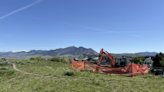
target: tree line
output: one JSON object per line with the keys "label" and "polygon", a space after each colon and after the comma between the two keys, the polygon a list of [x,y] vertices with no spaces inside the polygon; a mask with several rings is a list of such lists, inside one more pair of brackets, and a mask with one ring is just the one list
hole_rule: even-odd
{"label": "tree line", "polygon": [[[62,59],[61,59],[57,57],[56,58],[56,54],[53,58],[47,60],[50,60],[48,61],[61,62],[66,62],[66,60],[64,56],[63,57]],[[46,59],[41,57],[41,56],[37,57],[31,57],[30,60],[38,60],[38,61],[42,60],[46,60]]]}
{"label": "tree line", "polygon": [[[152,60],[155,62],[149,62],[149,64],[152,64],[154,68],[155,67],[164,67],[164,55],[161,51],[158,55],[157,53],[153,58],[152,56]],[[140,64],[143,65],[143,60],[144,62],[145,58],[144,56],[140,56],[136,57],[133,57],[132,59],[132,63]]]}

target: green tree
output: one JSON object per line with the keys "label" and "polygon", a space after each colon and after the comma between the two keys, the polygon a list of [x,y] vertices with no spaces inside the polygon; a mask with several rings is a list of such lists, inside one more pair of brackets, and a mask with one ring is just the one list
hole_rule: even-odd
{"label": "green tree", "polygon": [[161,66],[164,67],[164,58],[162,58],[162,60],[160,62]]}
{"label": "green tree", "polygon": [[[153,64],[154,67],[161,67],[161,64],[163,60],[162,59],[164,58],[164,54],[160,52],[160,53],[156,55],[153,59],[154,63]],[[161,62],[161,63],[160,64],[160,62]]]}
{"label": "green tree", "polygon": [[61,62],[66,62],[64,55]]}
{"label": "green tree", "polygon": [[153,64],[153,61],[150,61],[149,64]]}
{"label": "green tree", "polygon": [[133,63],[139,64],[143,65],[143,60],[144,62],[145,58],[144,56],[140,56],[136,57],[133,57],[132,60]]}

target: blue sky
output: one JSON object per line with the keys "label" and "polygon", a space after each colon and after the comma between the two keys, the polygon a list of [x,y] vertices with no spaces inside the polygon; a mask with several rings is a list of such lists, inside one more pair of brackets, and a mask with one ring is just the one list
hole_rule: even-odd
{"label": "blue sky", "polygon": [[82,46],[87,48],[91,48],[98,52],[103,48],[111,53],[131,53],[148,51],[151,52],[164,52],[164,45],[163,41],[164,37],[164,0],[0,0],[0,52],[3,51],[31,50],[47,50],[60,48],[64,48],[73,45],[77,47]]}

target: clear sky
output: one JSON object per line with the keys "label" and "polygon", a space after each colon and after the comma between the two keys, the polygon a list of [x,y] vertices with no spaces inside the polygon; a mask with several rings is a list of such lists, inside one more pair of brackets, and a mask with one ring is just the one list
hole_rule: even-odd
{"label": "clear sky", "polygon": [[107,51],[111,53],[131,53],[148,51],[151,52],[164,52],[164,0],[0,0],[0,52],[5,51],[28,50],[47,50],[60,48],[64,48],[72,45],[77,47],[82,46],[87,48],[91,48],[98,52],[103,48]]}

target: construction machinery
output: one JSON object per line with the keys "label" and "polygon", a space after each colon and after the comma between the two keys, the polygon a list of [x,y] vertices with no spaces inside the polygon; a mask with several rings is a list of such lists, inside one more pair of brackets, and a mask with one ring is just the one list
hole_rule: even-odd
{"label": "construction machinery", "polygon": [[99,57],[99,62],[97,64],[98,66],[109,67],[114,67],[112,68],[117,67],[123,67],[127,66],[128,62],[127,63],[127,58],[123,57],[122,58],[118,57],[117,58],[113,58],[113,56],[103,49],[101,49]]}
{"label": "construction machinery", "polygon": [[[125,58],[113,58],[113,56],[106,51],[105,51],[102,49],[101,49],[99,58],[99,62],[96,64],[91,63],[87,61],[77,62],[73,60],[70,62],[72,62],[71,64],[71,68],[75,70],[86,70],[95,72],[108,74],[119,75],[131,76],[138,75],[147,75],[148,73],[148,69],[147,65],[142,65],[131,63],[127,64],[127,60],[126,62]],[[105,55],[106,57],[102,56]]]}
{"label": "construction machinery", "polygon": [[[100,56],[99,56],[99,63],[97,65],[100,65],[102,61],[102,58],[104,53],[108,57],[108,59],[104,58],[105,60],[104,61],[106,64],[107,65],[107,63],[105,62],[110,61],[111,67],[115,67],[115,65],[113,60],[113,57],[112,57],[113,56],[108,53],[107,51],[105,51],[102,48],[100,52]],[[110,59],[110,60],[109,60]]]}

